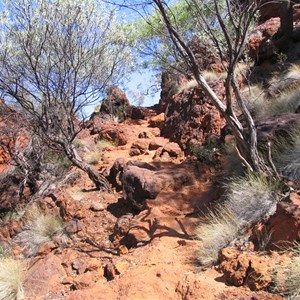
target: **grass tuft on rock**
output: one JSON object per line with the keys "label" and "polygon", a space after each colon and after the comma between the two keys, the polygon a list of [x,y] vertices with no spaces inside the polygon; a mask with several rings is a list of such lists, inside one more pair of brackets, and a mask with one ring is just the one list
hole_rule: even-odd
{"label": "grass tuft on rock", "polygon": [[29,250],[29,255],[34,255],[42,244],[51,241],[61,238],[65,237],[65,233],[63,223],[61,219],[57,216],[42,213],[39,209],[34,209],[29,215],[27,219],[24,227],[22,232],[17,235],[17,240],[26,246]]}
{"label": "grass tuft on rock", "polygon": [[207,265],[217,262],[219,251],[223,248],[227,246],[236,239],[239,235],[243,233],[244,229],[263,218],[267,214],[272,212],[276,207],[277,198],[276,194],[277,190],[277,184],[268,182],[264,177],[254,174],[249,174],[244,177],[238,177],[234,178],[225,186],[227,190],[224,203],[218,207],[216,211],[210,211],[207,217],[207,222],[199,225],[197,229],[197,237],[203,242],[198,252],[198,256],[199,260],[202,265]]}
{"label": "grass tuft on rock", "polygon": [[239,220],[240,224],[247,226],[259,221],[262,217],[270,212],[270,210],[275,209],[278,198],[277,194],[278,190],[277,182],[270,182],[264,177],[257,174],[251,173],[243,177],[236,177],[231,180],[231,182],[226,185],[227,190],[226,195],[226,200],[224,204],[225,208],[233,213]]}

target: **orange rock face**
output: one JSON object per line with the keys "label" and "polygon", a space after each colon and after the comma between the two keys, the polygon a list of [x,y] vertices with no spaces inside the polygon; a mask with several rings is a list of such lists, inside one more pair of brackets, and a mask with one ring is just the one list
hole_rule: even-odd
{"label": "orange rock face", "polygon": [[271,241],[274,248],[283,247],[287,245],[287,242],[300,241],[300,197],[299,193],[291,193],[290,198],[289,197],[290,202],[281,202],[277,204],[277,209],[275,214],[271,217],[269,221],[270,225],[270,229],[272,233],[271,237]]}
{"label": "orange rock face", "polygon": [[289,260],[289,257],[280,256],[274,252],[274,256],[260,255],[256,255],[255,253],[241,252],[234,249],[226,248],[221,251],[220,256],[220,264],[218,268],[224,275],[224,280],[228,283],[236,286],[240,286],[244,285],[248,286],[251,290],[255,291],[259,290],[264,289],[273,281],[271,276],[274,266],[281,262],[285,260]]}

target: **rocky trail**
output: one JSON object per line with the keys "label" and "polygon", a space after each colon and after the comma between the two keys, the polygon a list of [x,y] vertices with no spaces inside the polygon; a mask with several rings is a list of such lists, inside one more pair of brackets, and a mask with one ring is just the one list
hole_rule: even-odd
{"label": "rocky trail", "polygon": [[[158,117],[154,116],[139,121],[129,120],[121,124],[112,124],[108,130],[114,138],[114,144],[103,148],[101,159],[95,167],[109,178],[115,189],[112,194],[96,191],[84,173],[74,169],[70,171],[65,182],[58,190],[54,190],[48,197],[36,200],[40,207],[49,213],[59,213],[64,221],[68,238],[45,243],[39,247],[35,256],[27,260],[28,267],[25,284],[26,299],[126,299],[131,300],[146,299],[281,299],[281,297],[263,291],[255,292],[243,287],[228,286],[223,275],[214,268],[201,268],[197,261],[197,250],[202,245],[195,238],[195,228],[203,218],[203,213],[219,196],[216,173],[205,165],[191,158],[186,158],[178,145],[160,136]],[[1,228],[1,233],[13,247],[13,237],[20,229],[21,223],[12,221]],[[83,132],[80,137],[81,143],[86,146],[83,154],[88,156],[98,136]],[[12,250],[16,257],[24,251],[18,245]],[[122,140],[121,145],[115,145]]]}

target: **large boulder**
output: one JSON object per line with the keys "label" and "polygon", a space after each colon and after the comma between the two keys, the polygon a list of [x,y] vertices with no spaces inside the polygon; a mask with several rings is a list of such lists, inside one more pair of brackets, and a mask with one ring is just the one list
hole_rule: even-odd
{"label": "large boulder", "polygon": [[123,190],[125,198],[130,201],[135,208],[140,210],[144,208],[146,199],[155,199],[161,191],[166,190],[178,190],[184,185],[190,182],[189,174],[183,170],[174,169],[172,170],[169,169],[157,171],[152,170],[148,168],[139,167],[137,166],[127,165],[123,171],[122,178]]}
{"label": "large boulder", "polygon": [[162,178],[154,176],[155,172],[147,169],[136,167],[138,166],[127,166],[124,170],[122,178],[124,197],[132,203],[135,208],[140,209],[142,208],[145,200],[149,198],[153,200],[164,187],[165,183]]}
{"label": "large boulder", "polygon": [[123,126],[117,123],[112,123],[110,124],[104,124],[99,128],[98,137],[99,140],[106,140],[111,142],[117,146],[127,145],[127,138],[125,130],[126,130]]}
{"label": "large boulder", "polygon": [[142,120],[146,118],[151,116],[153,112],[148,108],[140,106],[129,106],[127,109],[127,113],[126,111],[127,116],[134,120]]}
{"label": "large boulder", "polygon": [[279,137],[288,138],[290,133],[292,132],[294,128],[300,124],[300,114],[294,113],[286,113],[282,114],[268,117],[262,117],[255,120],[257,131],[259,141],[265,142],[269,140],[273,140]]}

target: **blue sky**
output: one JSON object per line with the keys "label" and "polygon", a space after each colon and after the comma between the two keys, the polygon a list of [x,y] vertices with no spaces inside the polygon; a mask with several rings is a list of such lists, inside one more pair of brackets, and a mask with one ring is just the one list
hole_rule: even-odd
{"label": "blue sky", "polygon": [[[152,70],[148,68],[149,69],[144,69],[139,72],[136,72],[129,76],[129,81],[122,85],[121,88],[124,89],[131,104],[135,105],[139,105],[137,97],[134,94],[138,95],[139,94],[144,97],[144,101],[140,104],[143,106],[151,106],[158,103],[160,98],[160,82],[155,81],[154,75],[158,73]],[[133,21],[142,17],[138,12],[131,9],[122,7],[121,9],[119,6],[119,14],[123,20],[125,15],[126,21]],[[117,0],[112,1],[117,4],[124,4],[124,1],[128,5],[134,4],[136,1],[132,1]],[[159,84],[159,90],[155,93],[147,92],[151,86],[155,85]],[[149,7],[151,11],[151,6],[148,5],[148,9]],[[137,9],[136,5],[134,8]]]}
{"label": "blue sky", "polygon": [[[155,80],[154,76],[156,73],[149,69],[145,69],[140,73],[136,72],[131,75],[129,79],[128,83],[124,84],[121,88],[123,88],[126,93],[130,103],[134,105],[151,106],[158,103],[160,98],[160,90],[160,86],[156,87],[159,88],[156,92],[152,91],[148,91],[152,85],[157,85],[161,84]],[[141,95],[144,99],[142,103],[139,103],[139,95]]]}

